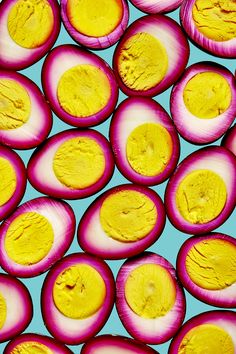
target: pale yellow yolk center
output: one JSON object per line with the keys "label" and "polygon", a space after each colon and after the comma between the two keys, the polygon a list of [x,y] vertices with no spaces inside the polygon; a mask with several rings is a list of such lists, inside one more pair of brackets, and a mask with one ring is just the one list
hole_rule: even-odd
{"label": "pale yellow yolk center", "polygon": [[80,64],[66,71],[60,78],[57,89],[57,95],[61,108],[67,113],[76,117],[84,118],[95,114],[102,110],[107,104],[111,95],[111,88],[109,80],[105,73],[100,69],[92,65],[86,64]]}
{"label": "pale yellow yolk center", "polygon": [[227,81],[223,76],[213,72],[203,72],[196,75],[188,81],[184,89],[183,97],[185,105],[190,112],[195,116],[202,119],[209,119],[214,118],[225,112],[229,107],[231,103],[232,97],[231,89]]}
{"label": "pale yellow yolk center", "polygon": [[81,189],[86,188],[96,183],[101,178],[104,173],[105,167],[105,158],[103,150],[97,142],[87,137],[79,137],[70,139],[62,144],[57,150],[53,160],[53,170],[58,180],[64,185],[72,189]]}
{"label": "pale yellow yolk center", "polygon": [[19,0],[14,4],[9,13],[8,20],[8,30],[11,37],[19,46],[30,49],[36,48],[41,46],[47,41],[51,34],[53,30],[54,22],[54,18],[52,9],[50,5],[47,0]]}
{"label": "pale yellow yolk center", "polygon": [[100,221],[103,229],[109,237],[122,242],[130,242],[139,240],[144,238],[151,232],[155,225],[158,217],[156,207],[152,200],[145,195],[139,192],[130,190],[124,190],[112,194],[105,199],[100,210]]}
{"label": "pale yellow yolk center", "polygon": [[134,269],[128,276],[125,286],[125,298],[130,308],[139,316],[144,318],[153,319],[164,316],[170,311],[174,304],[176,299],[176,289],[172,279],[168,271],[159,265],[153,264],[145,264]]}
{"label": "pale yellow yolk center", "polygon": [[30,342],[25,342],[17,345],[11,352],[11,354],[52,354],[55,353],[51,351],[48,347],[43,344],[42,343],[29,341]]}
{"label": "pale yellow yolk center", "polygon": [[230,40],[236,37],[236,4],[235,0],[196,0],[192,11],[193,19],[197,28],[203,35],[212,40],[220,42]]}
{"label": "pale yellow yolk center", "polygon": [[139,126],[132,131],[128,138],[126,148],[126,152],[128,161],[131,167],[138,173],[145,176],[155,176],[163,172],[171,158],[173,146],[171,137],[168,131],[163,127],[159,124],[150,123],[146,123]]}
{"label": "pale yellow yolk center", "polygon": [[7,315],[7,305],[5,299],[0,292],[0,330],[2,329],[5,323]]}
{"label": "pale yellow yolk center", "polygon": [[10,200],[14,193],[16,189],[17,181],[16,173],[14,168],[10,162],[6,159],[2,157],[0,157],[0,206],[2,206]]}
{"label": "pale yellow yolk center", "polygon": [[7,255],[15,262],[22,265],[30,265],[35,264],[41,261],[50,251],[53,244],[54,238],[54,232],[51,223],[42,215],[35,212],[27,212],[18,216],[14,220],[9,226],[6,233],[5,242],[5,247]]}
{"label": "pale yellow yolk center", "polygon": [[73,27],[78,31],[83,34],[87,36],[97,37],[101,37],[110,34],[118,26],[122,19],[123,13],[123,8],[122,1],[120,0],[68,0],[67,5],[67,12],[69,20]]}
{"label": "pale yellow yolk center", "polygon": [[218,290],[226,288],[236,282],[236,246],[225,240],[208,239],[197,243],[190,250],[186,258],[186,266],[187,272],[194,283],[202,288],[209,290]]}
{"label": "pale yellow yolk center", "polygon": [[106,286],[103,279],[97,270],[90,266],[85,264],[78,264],[70,267],[63,271],[56,279],[53,289],[53,297],[55,305],[60,312],[67,317],[75,319],[84,319],[90,317],[100,310],[104,302],[106,295]]}
{"label": "pale yellow yolk center", "polygon": [[147,33],[140,32],[129,38],[123,45],[121,49],[118,61],[118,68],[119,74],[122,80],[127,87],[134,90],[140,90],[145,91],[154,87],[163,80],[168,68],[168,58],[166,50],[162,43],[155,37]]}
{"label": "pale yellow yolk center", "polygon": [[217,217],[223,209],[225,205],[227,197],[227,190],[223,179],[216,173],[210,170],[197,170],[188,174],[180,183],[177,189],[176,196],[176,203],[179,211],[185,220],[193,224],[203,224],[209,222]]}
{"label": "pale yellow yolk center", "polygon": [[222,328],[218,326],[211,324],[204,324],[196,327],[192,329],[186,334],[181,343],[178,350],[178,354],[233,354],[235,353],[234,349],[234,345],[231,336]]}

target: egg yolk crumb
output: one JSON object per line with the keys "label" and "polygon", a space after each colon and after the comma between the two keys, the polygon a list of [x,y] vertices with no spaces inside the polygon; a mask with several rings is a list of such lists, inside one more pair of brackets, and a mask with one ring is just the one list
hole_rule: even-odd
{"label": "egg yolk crumb", "polygon": [[100,222],[103,229],[109,237],[121,242],[130,242],[139,240],[144,238],[151,232],[155,225],[158,217],[156,207],[152,200],[145,195],[139,192],[130,190],[124,190],[111,194],[104,200],[100,209]]}
{"label": "egg yolk crumb", "polygon": [[192,14],[194,22],[198,30],[205,36],[211,40],[221,42],[230,40],[236,37],[236,4],[235,0],[196,0],[192,10]]}
{"label": "egg yolk crumb", "polygon": [[200,325],[190,330],[184,337],[180,345],[178,350],[178,354],[199,354],[204,353],[211,354],[234,354],[234,345],[231,336],[222,328],[218,326],[208,323],[210,324],[206,324]]}
{"label": "egg yolk crumb", "polygon": [[103,150],[97,142],[90,138],[84,137],[77,137],[68,140],[59,146],[55,154],[53,161],[53,170],[58,180],[67,187],[73,189],[84,189],[96,183],[102,176],[105,170],[105,158]]}
{"label": "egg yolk crumb", "polygon": [[48,347],[43,344],[42,343],[29,341],[30,342],[26,342],[18,344],[11,352],[11,354],[53,354],[53,353]]}
{"label": "egg yolk crumb", "polygon": [[203,72],[196,75],[188,81],[184,89],[183,96],[184,101],[185,105],[190,112],[195,116],[202,119],[209,119],[214,118],[225,112],[229,107],[231,103],[232,97],[231,89],[227,81],[223,76],[213,72]]}
{"label": "egg yolk crumb", "polygon": [[49,39],[54,27],[54,18],[52,8],[47,0],[18,0],[12,7],[9,13],[8,18],[8,30],[11,37],[18,45],[24,48],[33,49],[39,47],[45,43]]}
{"label": "egg yolk crumb", "polygon": [[227,241],[218,239],[209,239],[197,243],[190,249],[186,258],[186,270],[191,279],[194,283],[202,288],[209,290],[220,290],[228,287],[236,282],[236,246]]}
{"label": "egg yolk crumb", "polygon": [[10,224],[7,230],[5,238],[5,249],[8,256],[16,263],[23,265],[30,265],[35,264],[41,261],[50,251],[54,241],[54,232],[51,224],[46,217],[36,212],[26,212],[16,217]]}
{"label": "egg yolk crumb", "polygon": [[166,50],[163,44],[158,39],[146,32],[141,32],[134,35],[125,41],[121,49],[118,61],[118,68],[119,74],[124,84],[130,89],[146,91],[154,87],[162,81],[168,69],[168,58]]}
{"label": "egg yolk crumb", "polygon": [[126,153],[128,161],[133,170],[142,175],[147,176],[155,176],[163,172],[170,160],[173,150],[173,146],[171,137],[169,133],[164,127],[159,124],[150,123],[146,123],[139,126],[132,131],[128,138],[126,148]]}
{"label": "egg yolk crumb", "polygon": [[7,305],[5,299],[1,293],[0,294],[0,329],[2,329],[5,323],[7,315]]}
{"label": "egg yolk crumb", "polygon": [[57,89],[57,96],[61,107],[64,111],[73,116],[83,118],[96,114],[106,107],[111,95],[111,88],[109,80],[105,73],[100,69],[92,65],[86,64],[80,64],[64,72],[59,81]]}
{"label": "egg yolk crumb", "polygon": [[153,264],[144,264],[131,271],[125,283],[125,299],[131,309],[139,316],[144,318],[153,319],[164,316],[172,309],[176,299],[176,288],[171,276],[167,270],[159,265]]}
{"label": "egg yolk crumb", "polygon": [[0,182],[1,180],[0,187],[0,206],[2,206],[8,202],[10,200],[14,193],[16,189],[17,181],[16,173],[14,168],[10,162],[6,159],[2,157],[0,157]]}
{"label": "egg yolk crumb", "polygon": [[70,22],[75,29],[79,32],[87,36],[96,37],[100,37],[105,36],[111,33],[120,23],[122,19],[123,13],[123,5],[121,0],[68,0],[67,5],[67,14]]}
{"label": "egg yolk crumb", "polygon": [[217,217],[223,209],[225,205],[227,197],[227,190],[223,179],[216,173],[210,170],[196,170],[191,172],[181,180],[176,192],[176,202],[178,210],[185,220],[193,224],[203,224],[209,222]]}
{"label": "egg yolk crumb", "polygon": [[96,269],[91,266],[84,264],[76,264],[78,265],[73,265],[64,270],[56,279],[53,289],[53,297],[55,305],[60,312],[67,317],[75,319],[84,319],[90,317],[100,310],[105,300],[106,294],[106,286],[102,277]]}

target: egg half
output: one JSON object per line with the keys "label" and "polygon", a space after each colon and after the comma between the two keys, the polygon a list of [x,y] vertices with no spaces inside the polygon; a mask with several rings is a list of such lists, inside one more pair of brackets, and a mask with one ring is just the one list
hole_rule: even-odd
{"label": "egg half", "polygon": [[130,0],[134,6],[135,6],[140,10],[149,14],[165,13],[168,12],[172,11],[178,8],[181,4],[183,0],[165,0],[167,1],[159,0]]}
{"label": "egg half", "polygon": [[221,145],[228,149],[236,156],[236,125],[234,125],[228,130],[222,140]]}

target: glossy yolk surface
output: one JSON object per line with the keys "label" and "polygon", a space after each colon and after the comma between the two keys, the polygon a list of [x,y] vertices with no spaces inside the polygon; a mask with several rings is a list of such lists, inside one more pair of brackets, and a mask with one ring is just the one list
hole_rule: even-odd
{"label": "glossy yolk surface", "polygon": [[171,137],[168,131],[163,127],[159,124],[150,123],[146,123],[139,126],[132,131],[128,138],[126,148],[126,153],[128,161],[131,167],[138,173],[145,176],[155,176],[159,174],[164,171],[171,157],[172,153],[173,146]]}
{"label": "glossy yolk surface", "polygon": [[53,160],[53,170],[58,180],[64,185],[72,189],[82,189],[90,186],[96,183],[101,178],[104,173],[105,167],[105,158],[103,150],[95,140],[85,137],[78,137],[67,140],[57,150]]}
{"label": "glossy yolk surface", "polygon": [[14,193],[16,189],[17,181],[16,173],[14,168],[10,162],[6,159],[2,157],[0,157],[0,182],[1,180],[0,187],[0,207],[2,206],[10,200]]}
{"label": "glossy yolk surface", "polygon": [[102,277],[97,270],[90,266],[85,264],[77,264],[65,269],[56,279],[53,289],[53,297],[55,305],[60,312],[67,317],[75,319],[84,319],[96,314],[102,306],[105,300],[106,294],[106,286]]}
{"label": "glossy yolk surface", "polygon": [[182,179],[176,191],[176,202],[178,210],[185,220],[193,224],[203,224],[209,222],[217,217],[223,209],[225,205],[227,197],[227,191],[226,186],[222,178],[214,172],[210,170],[196,170],[191,172]]}
{"label": "glossy yolk surface", "polygon": [[156,207],[152,200],[142,193],[130,190],[123,190],[110,195],[104,200],[100,210],[100,218],[101,226],[108,236],[118,241],[125,242],[130,242],[139,240],[145,238],[152,230],[156,223],[158,216]]}
{"label": "glossy yolk surface", "polygon": [[68,0],[67,5],[67,13],[69,20],[74,28],[81,33],[87,36],[97,37],[101,37],[107,35],[112,32],[118,26],[122,19],[123,13],[123,6],[121,0],[96,0],[98,1],[90,0]]}
{"label": "glossy yolk surface", "polygon": [[209,119],[214,118],[225,112],[229,107],[231,103],[232,96],[231,89],[227,81],[223,76],[213,72],[203,72],[196,75],[188,81],[184,89],[183,96],[185,105],[190,112],[195,116],[199,118],[205,119]]}
{"label": "glossy yolk surface", "polygon": [[6,233],[5,240],[5,249],[8,256],[15,262],[22,265],[30,265],[35,264],[41,261],[49,252],[53,244],[54,238],[54,234],[52,226],[48,219],[42,215],[36,212],[27,212],[17,216],[14,220],[9,226]]}
{"label": "glossy yolk surface", "polygon": [[236,38],[236,4],[235,0],[196,0],[192,11],[193,19],[196,26],[201,33],[208,38],[215,41],[226,41],[231,39]]}
{"label": "glossy yolk surface", "polygon": [[204,324],[196,327],[192,329],[186,334],[181,343],[178,350],[178,354],[233,354],[235,353],[234,349],[234,345],[231,336],[222,328],[218,326],[211,324]]}
{"label": "glossy yolk surface", "polygon": [[131,271],[125,284],[125,298],[130,308],[139,316],[145,318],[152,319],[164,316],[169,312],[175,303],[176,295],[176,289],[170,274],[167,270],[159,265],[153,264],[144,264]]}
{"label": "glossy yolk surface", "polygon": [[168,58],[166,50],[163,44],[155,37],[145,32],[141,32],[134,35],[127,40],[126,40],[121,49],[118,61],[118,68],[119,74],[124,84],[129,88],[133,90],[140,90],[145,91],[154,87],[163,80],[168,68]]}
{"label": "glossy yolk surface", "polygon": [[18,0],[12,7],[9,13],[8,18],[8,30],[11,37],[19,46],[26,48],[31,49],[39,47],[45,43],[49,38],[53,30],[54,22],[54,18],[52,8],[47,0]]}
{"label": "glossy yolk surface", "polygon": [[24,87],[17,82],[13,80],[5,79],[0,79],[0,129],[5,130],[18,128],[28,121],[30,115],[31,109],[31,103],[30,98],[28,94]]}
{"label": "glossy yolk surface", "polygon": [[210,290],[218,290],[226,288],[236,282],[236,246],[227,241],[218,239],[209,239],[195,244],[190,250],[186,258],[186,270],[191,279],[194,283],[202,288]]}
{"label": "glossy yolk surface", "polygon": [[51,354],[55,353],[51,351],[48,347],[41,343],[37,342],[30,341],[28,342],[24,342],[20,344],[17,345],[11,352],[11,354]]}
{"label": "glossy yolk surface", "polygon": [[71,68],[62,75],[59,81],[57,89],[57,96],[61,107],[64,111],[73,116],[83,118],[96,114],[100,111],[107,105],[111,95],[111,88],[109,80],[105,73],[100,69],[92,65],[86,64],[82,64]]}
{"label": "glossy yolk surface", "polygon": [[7,315],[7,305],[5,299],[1,293],[0,294],[0,330],[2,329],[5,323]]}

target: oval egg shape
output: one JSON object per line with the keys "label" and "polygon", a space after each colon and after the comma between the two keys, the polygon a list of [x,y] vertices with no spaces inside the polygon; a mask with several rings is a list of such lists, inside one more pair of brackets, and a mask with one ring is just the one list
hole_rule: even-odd
{"label": "oval egg shape", "polygon": [[164,13],[172,11],[176,9],[180,6],[183,1],[184,0],[165,0],[167,1],[159,0],[130,0],[134,6],[135,6],[140,10],[146,13],[151,14]]}
{"label": "oval egg shape", "polygon": [[234,125],[228,130],[222,140],[221,145],[228,149],[229,150],[236,156],[236,125]]}

